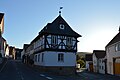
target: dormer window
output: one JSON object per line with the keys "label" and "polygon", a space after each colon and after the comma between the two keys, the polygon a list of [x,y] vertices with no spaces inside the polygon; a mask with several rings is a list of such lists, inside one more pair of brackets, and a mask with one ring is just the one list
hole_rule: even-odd
{"label": "dormer window", "polygon": [[62,24],[60,24],[60,29],[64,29],[66,27]]}

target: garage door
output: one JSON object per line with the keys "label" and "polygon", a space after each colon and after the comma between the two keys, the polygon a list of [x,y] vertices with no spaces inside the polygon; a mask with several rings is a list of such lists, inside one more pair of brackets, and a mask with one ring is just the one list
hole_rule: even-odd
{"label": "garage door", "polygon": [[120,63],[115,63],[115,73],[116,75],[120,75]]}

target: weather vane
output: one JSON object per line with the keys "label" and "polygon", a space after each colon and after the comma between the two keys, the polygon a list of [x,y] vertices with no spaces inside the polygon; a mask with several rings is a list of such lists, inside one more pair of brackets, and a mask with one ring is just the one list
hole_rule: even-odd
{"label": "weather vane", "polygon": [[61,15],[61,11],[63,8],[64,7],[60,7],[59,11],[59,15]]}

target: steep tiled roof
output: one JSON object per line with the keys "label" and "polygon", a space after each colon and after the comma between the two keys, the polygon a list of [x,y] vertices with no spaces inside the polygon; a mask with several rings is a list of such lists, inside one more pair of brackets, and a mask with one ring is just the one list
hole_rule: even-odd
{"label": "steep tiled roof", "polygon": [[85,56],[85,60],[88,61],[92,61],[92,54],[86,54]]}
{"label": "steep tiled roof", "polygon": [[[61,35],[72,36],[77,37],[81,37],[81,35],[80,35],[73,30],[61,16],[59,15],[52,23],[48,23],[39,33],[40,35],[45,33],[52,34]],[[60,29],[60,24],[63,24],[64,25],[64,29]]]}
{"label": "steep tiled roof", "polygon": [[94,49],[93,54],[96,54],[94,55],[98,58],[104,58],[106,56],[106,52],[103,50],[95,50]]}
{"label": "steep tiled roof", "polygon": [[2,20],[2,19],[4,15],[4,13],[0,13],[0,24]]}
{"label": "steep tiled roof", "polygon": [[119,41],[120,41],[120,30],[119,33],[107,44],[106,47],[115,43]]}

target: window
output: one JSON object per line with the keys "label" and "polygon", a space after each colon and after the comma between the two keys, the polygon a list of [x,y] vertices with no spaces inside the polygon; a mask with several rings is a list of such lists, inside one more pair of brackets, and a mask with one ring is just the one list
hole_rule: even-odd
{"label": "window", "polygon": [[69,46],[71,46],[73,44],[72,39],[71,37],[67,37],[66,45],[67,44]]}
{"label": "window", "polygon": [[119,43],[115,45],[115,51],[120,51],[120,43]]}
{"label": "window", "polygon": [[65,39],[65,36],[60,36],[60,39]]}
{"label": "window", "polygon": [[51,38],[51,43],[54,45],[56,45],[58,41],[57,38],[58,37],[53,35]]}
{"label": "window", "polygon": [[63,62],[64,60],[64,55],[65,54],[61,53],[59,54],[58,55],[58,62]]}
{"label": "window", "polygon": [[38,56],[38,63],[40,60],[40,53]]}
{"label": "window", "polygon": [[104,67],[102,65],[102,70],[104,70]]}
{"label": "window", "polygon": [[35,62],[37,62],[37,55],[35,55]]}
{"label": "window", "polygon": [[64,29],[66,27],[62,24],[60,24],[60,29]]}
{"label": "window", "polygon": [[44,60],[44,53],[42,53],[42,63]]}
{"label": "window", "polygon": [[101,69],[101,66],[99,66],[99,69]]}

